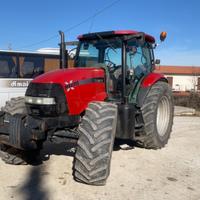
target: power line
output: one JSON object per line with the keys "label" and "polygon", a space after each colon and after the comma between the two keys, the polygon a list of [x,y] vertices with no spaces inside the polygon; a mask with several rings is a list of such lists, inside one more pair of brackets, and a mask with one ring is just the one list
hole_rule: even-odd
{"label": "power line", "polygon": [[[69,32],[69,31],[74,29],[83,24],[91,20],[94,20],[94,18],[102,13],[106,10],[110,8],[116,4],[120,1],[122,0],[116,0],[114,1],[108,5],[99,10],[94,14],[74,25],[64,30],[64,32]],[[59,34],[55,34],[48,38],[34,43],[27,45],[26,45],[20,48],[23,49],[29,47],[36,46],[43,43],[47,42],[59,36],[57,35]]]}
{"label": "power line", "polygon": [[116,0],[114,1],[110,4],[99,10],[94,14],[91,16],[83,20],[77,24],[72,26],[69,28],[63,31],[66,32],[67,32],[73,29],[74,29],[79,26],[89,21],[90,20],[91,20],[95,17],[99,15],[105,11],[106,10],[110,8],[120,1],[122,0]]}

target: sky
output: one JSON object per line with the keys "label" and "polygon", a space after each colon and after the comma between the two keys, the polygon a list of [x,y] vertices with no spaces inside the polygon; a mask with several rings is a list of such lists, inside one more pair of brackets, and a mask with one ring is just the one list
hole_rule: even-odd
{"label": "sky", "polygon": [[76,40],[77,35],[90,32],[114,30],[136,30],[145,32],[154,36],[159,44],[159,35],[162,30],[168,32],[167,39],[163,43],[159,45],[155,51],[155,57],[161,59],[161,65],[185,65],[200,66],[200,11],[200,0],[169,0],[165,1],[161,0],[100,0],[75,0],[71,1],[61,0],[36,0],[32,1],[28,0],[21,0],[15,1],[7,0],[5,1],[1,0],[0,25],[0,49],[27,50],[34,51],[40,48],[52,47],[58,47],[59,39],[58,31],[61,30],[65,31],[66,40]]}

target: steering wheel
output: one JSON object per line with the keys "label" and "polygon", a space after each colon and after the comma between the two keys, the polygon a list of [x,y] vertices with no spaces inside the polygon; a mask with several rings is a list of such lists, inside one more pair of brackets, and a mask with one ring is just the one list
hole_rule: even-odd
{"label": "steering wheel", "polygon": [[[113,73],[120,68],[121,68],[121,65],[117,65],[113,62],[109,60],[108,61],[107,59],[103,61],[105,62],[107,66],[110,73]],[[107,62],[108,63],[106,63],[106,62]]]}
{"label": "steering wheel", "polygon": [[108,68],[110,71],[110,69],[115,67],[117,65],[115,63],[107,59],[105,59],[104,62]]}

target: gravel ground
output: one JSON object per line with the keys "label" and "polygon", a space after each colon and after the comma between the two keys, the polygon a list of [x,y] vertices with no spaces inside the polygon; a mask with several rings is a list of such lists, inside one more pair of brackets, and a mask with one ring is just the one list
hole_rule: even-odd
{"label": "gravel ground", "polygon": [[[61,200],[65,199],[70,200],[131,200],[160,200],[164,199],[169,200],[200,200],[200,118],[196,117],[175,117],[173,132],[166,148],[159,150],[148,150],[137,148],[130,150],[124,150],[114,151],[112,159],[111,173],[106,186],[97,187],[85,185],[74,182],[72,175],[72,171],[73,153],[64,145],[52,145],[48,144],[43,152],[43,164],[36,166],[12,166],[4,164],[0,159],[0,200],[8,199],[27,200]],[[48,158],[47,154],[51,155]]]}

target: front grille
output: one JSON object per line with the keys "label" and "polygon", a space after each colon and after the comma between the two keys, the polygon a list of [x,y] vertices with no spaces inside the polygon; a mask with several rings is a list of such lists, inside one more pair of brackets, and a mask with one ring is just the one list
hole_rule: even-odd
{"label": "front grille", "polygon": [[68,112],[67,101],[66,103],[66,98],[63,87],[59,84],[52,83],[30,83],[28,87],[26,92],[26,96],[37,97],[44,97],[55,98],[56,104],[54,105],[38,105],[27,103],[26,102],[27,111],[28,109],[28,114],[36,116],[56,116],[60,115],[65,114]]}

